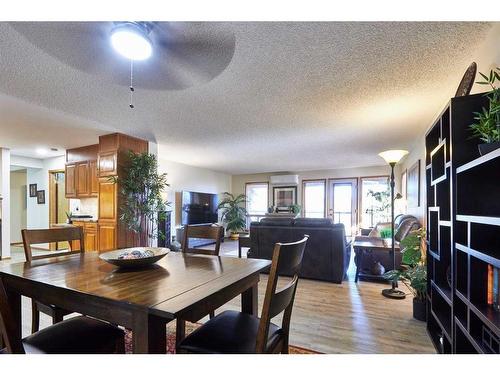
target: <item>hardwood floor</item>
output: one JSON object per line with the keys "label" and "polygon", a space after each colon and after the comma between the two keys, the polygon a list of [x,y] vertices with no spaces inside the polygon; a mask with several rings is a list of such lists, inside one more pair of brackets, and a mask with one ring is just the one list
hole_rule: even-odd
{"label": "hardwood floor", "polygon": [[[291,344],[326,353],[410,353],[436,353],[426,332],[425,323],[412,319],[412,300],[410,295],[404,300],[390,300],[381,295],[384,284],[362,281],[357,284],[354,283],[354,270],[351,266],[349,273],[350,280],[344,281],[341,285],[331,283],[300,279],[292,316],[290,339]],[[23,335],[28,335],[30,331],[31,306],[28,299],[23,298]],[[221,256],[235,256],[237,252],[237,241],[225,241],[221,247]],[[262,306],[267,279],[267,275],[262,275],[259,285],[259,313]],[[240,299],[236,298],[216,311],[220,312],[227,309],[240,309]],[[43,315],[39,326],[44,327],[50,325],[50,319]],[[174,322],[168,325],[168,332],[175,333]],[[281,317],[277,316],[273,321],[279,322]]]}

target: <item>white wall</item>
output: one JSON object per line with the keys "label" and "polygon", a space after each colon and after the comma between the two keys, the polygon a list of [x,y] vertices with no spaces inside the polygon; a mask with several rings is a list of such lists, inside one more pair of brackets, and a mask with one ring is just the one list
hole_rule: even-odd
{"label": "white wall", "polygon": [[10,175],[11,176],[10,183],[10,243],[17,243],[22,242],[21,230],[26,228],[27,212],[27,175],[26,170],[20,170],[16,171],[12,171]]}
{"label": "white wall", "polygon": [[37,190],[45,190],[45,204],[38,204],[36,197],[27,197],[27,229],[45,228],[49,228],[49,178],[49,171],[51,170],[64,169],[65,163],[65,156],[60,156],[58,157],[50,158],[42,160],[42,168],[27,168],[27,185],[37,183]]}
{"label": "white wall", "polygon": [[[302,205],[302,180],[319,179],[330,179],[349,178],[368,177],[390,175],[390,166],[376,166],[374,167],[367,167],[323,170],[303,171],[297,171],[269,173],[234,175],[232,177],[232,194],[245,194],[245,184],[249,182],[269,182],[270,176],[284,174],[297,174],[299,177],[299,182],[297,186],[297,204]],[[269,206],[271,206],[273,201],[273,190],[271,184],[269,187]],[[396,191],[399,187],[399,184],[396,180]],[[374,157],[379,158],[376,155]]]}
{"label": "white wall", "polygon": [[[175,235],[175,227],[180,225],[180,207],[176,207],[176,198],[183,190],[199,192],[219,194],[226,191],[231,191],[231,176],[227,174],[171,161],[167,159],[168,155],[168,150],[159,143],[157,152],[160,173],[167,173],[167,181],[170,186],[167,190],[166,199],[171,203],[172,215],[172,234]],[[149,151],[154,153],[154,149]]]}
{"label": "white wall", "polygon": [[10,149],[0,148],[0,197],[2,198],[0,201],[1,234],[0,251],[0,258],[10,258]]}

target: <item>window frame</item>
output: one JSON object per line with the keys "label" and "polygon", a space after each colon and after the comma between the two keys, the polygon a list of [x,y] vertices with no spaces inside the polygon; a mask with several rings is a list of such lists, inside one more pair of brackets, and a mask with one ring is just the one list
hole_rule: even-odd
{"label": "window frame", "polygon": [[247,210],[247,214],[250,216],[251,216],[249,212],[248,211],[248,201],[247,189],[248,185],[265,185],[267,186],[266,203],[266,213],[269,206],[269,182],[267,181],[253,181],[251,182],[246,182],[245,185],[245,191],[244,193],[246,198],[245,203],[245,209]]}
{"label": "window frame", "polygon": [[301,217],[306,218],[306,214],[307,208],[306,210],[305,189],[307,183],[316,182],[322,182],[323,184],[324,191],[323,208],[323,218],[327,218],[327,180],[326,178],[324,179],[303,179],[302,181],[302,185],[301,200],[302,206],[301,213]]}
{"label": "window frame", "polygon": [[365,176],[359,177],[359,181],[358,206],[359,210],[358,211],[358,225],[360,229],[362,224],[363,207],[362,203],[363,195],[363,180],[366,179],[375,179],[379,178],[379,179],[383,178],[387,179],[389,188],[390,186],[390,175],[377,175],[373,176]]}

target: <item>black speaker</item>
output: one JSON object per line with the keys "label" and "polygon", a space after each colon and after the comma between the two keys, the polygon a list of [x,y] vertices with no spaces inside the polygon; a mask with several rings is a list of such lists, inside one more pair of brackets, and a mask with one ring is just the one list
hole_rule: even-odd
{"label": "black speaker", "polygon": [[171,211],[158,212],[158,247],[169,247],[171,244]]}

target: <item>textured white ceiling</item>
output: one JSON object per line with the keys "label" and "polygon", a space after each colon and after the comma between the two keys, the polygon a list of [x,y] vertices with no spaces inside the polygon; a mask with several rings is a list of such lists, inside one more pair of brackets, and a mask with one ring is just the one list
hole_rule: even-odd
{"label": "textured white ceiling", "polygon": [[[167,159],[235,174],[243,173],[366,166],[383,164],[377,153],[388,148],[410,148],[446,100],[452,95],[475,50],[493,25],[486,23],[384,23],[332,22],[328,23],[231,23],[223,25],[234,33],[235,47],[231,62],[224,71],[210,81],[181,90],[135,90],[135,110],[128,109],[128,89],[103,78],[101,73],[91,73],[64,62],[63,55],[71,55],[71,61],[87,59],[89,50],[78,45],[58,51],[60,37],[39,24],[44,43],[35,45],[19,32],[19,27],[0,22],[0,91],[4,94],[0,99],[1,120],[0,145],[17,149],[32,148],[41,143],[54,147],[71,147],[88,144],[100,134],[115,130],[166,144]],[[140,81],[140,72],[136,72],[135,81]],[[95,43],[108,43],[100,39]]]}

